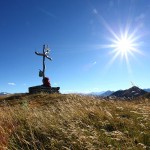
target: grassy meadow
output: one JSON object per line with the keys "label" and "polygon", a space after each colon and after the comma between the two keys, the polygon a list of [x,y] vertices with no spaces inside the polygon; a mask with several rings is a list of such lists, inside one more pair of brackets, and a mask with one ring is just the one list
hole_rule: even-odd
{"label": "grassy meadow", "polygon": [[30,94],[15,95],[0,97],[0,150],[150,150],[150,98],[141,98],[136,100],[130,101],[109,100],[105,100],[102,98],[98,98],[90,96],[67,94],[46,94],[43,93],[39,94],[28,95]]}

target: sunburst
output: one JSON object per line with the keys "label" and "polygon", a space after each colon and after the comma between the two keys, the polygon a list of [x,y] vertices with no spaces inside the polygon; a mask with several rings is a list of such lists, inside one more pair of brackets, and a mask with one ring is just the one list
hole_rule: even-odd
{"label": "sunburst", "polygon": [[117,53],[117,54],[122,56],[122,59],[124,56],[127,60],[130,54],[131,55],[132,55],[133,57],[134,53],[141,53],[138,48],[139,45],[138,42],[136,35],[135,38],[133,33],[131,34],[130,35],[125,32],[124,34],[121,34],[121,36],[116,35],[114,39],[110,40],[113,42],[110,45],[110,47],[112,47],[114,52]]}
{"label": "sunburst", "polygon": [[140,44],[139,39],[142,37],[137,35],[138,28],[137,28],[131,32],[129,34],[129,29],[127,28],[123,31],[125,32],[120,32],[120,34],[115,33],[108,25],[107,28],[112,35],[112,37],[110,39],[110,44],[107,45],[107,48],[110,48],[111,50],[110,54],[112,54],[112,58],[109,63],[109,66],[113,64],[113,63],[117,58],[121,58],[122,62],[124,59],[127,65],[129,73],[131,70],[131,66],[129,60],[130,57],[135,58],[136,58],[135,55],[137,53],[142,54],[142,53],[139,49]]}

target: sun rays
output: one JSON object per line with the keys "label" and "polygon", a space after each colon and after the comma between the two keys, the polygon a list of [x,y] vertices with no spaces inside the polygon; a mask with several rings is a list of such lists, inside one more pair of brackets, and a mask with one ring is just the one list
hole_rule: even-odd
{"label": "sun rays", "polygon": [[124,29],[125,30],[119,30],[116,34],[113,30],[105,21],[105,26],[108,30],[111,35],[110,39],[109,37],[109,42],[110,44],[105,45],[105,49],[106,48],[110,49],[110,54],[112,58],[110,60],[107,67],[109,67],[118,59],[120,59],[122,62],[125,61],[127,66],[128,72],[132,72],[131,66],[130,64],[130,60],[132,59],[136,59],[136,57],[135,57],[137,53],[139,54],[143,54],[139,49],[141,42],[140,43],[141,36],[139,36],[138,31],[139,31],[139,27],[135,28],[133,31],[129,30],[129,26]]}

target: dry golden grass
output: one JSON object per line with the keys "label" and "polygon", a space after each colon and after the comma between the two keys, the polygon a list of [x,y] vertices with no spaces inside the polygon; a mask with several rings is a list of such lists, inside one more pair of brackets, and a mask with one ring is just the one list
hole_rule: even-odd
{"label": "dry golden grass", "polygon": [[13,95],[9,97],[4,97],[0,98],[0,150],[10,149],[11,150],[44,150],[120,150],[141,150],[143,149],[150,150],[150,99],[143,99],[131,102],[125,101],[110,100],[108,101],[99,98],[77,95],[68,95],[54,94],[50,95],[41,93],[41,94],[30,95],[26,94],[20,95]]}

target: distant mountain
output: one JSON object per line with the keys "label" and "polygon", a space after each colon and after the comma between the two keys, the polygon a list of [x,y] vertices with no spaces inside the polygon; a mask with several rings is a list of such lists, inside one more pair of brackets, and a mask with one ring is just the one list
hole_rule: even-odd
{"label": "distant mountain", "polygon": [[0,92],[0,96],[5,95],[9,95],[11,93],[4,92]]}
{"label": "distant mountain", "polygon": [[113,91],[107,90],[109,91],[106,91],[99,95],[105,97],[109,96],[115,92]]}
{"label": "distant mountain", "polygon": [[99,96],[104,93],[106,92],[104,91],[100,92],[94,92],[88,93],[88,95]]}
{"label": "distant mountain", "polygon": [[132,87],[126,90],[120,90],[115,92],[110,95],[110,96],[114,96],[122,98],[120,97],[123,97],[128,98],[141,96],[147,93],[147,92],[135,86]]}
{"label": "distant mountain", "polygon": [[106,97],[112,94],[114,91],[112,91],[108,90],[108,91],[94,92],[88,93],[87,95],[100,96]]}
{"label": "distant mountain", "polygon": [[142,89],[145,90],[143,91],[150,92],[150,88],[146,89]]}

